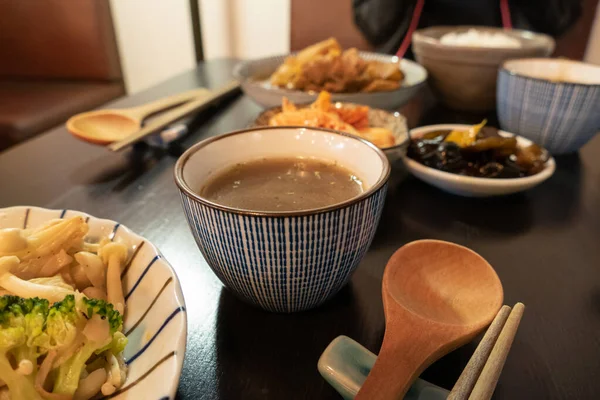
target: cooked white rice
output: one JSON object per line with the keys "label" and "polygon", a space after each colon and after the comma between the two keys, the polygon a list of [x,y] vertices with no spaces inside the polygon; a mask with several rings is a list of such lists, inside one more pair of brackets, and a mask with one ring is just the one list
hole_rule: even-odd
{"label": "cooked white rice", "polygon": [[495,48],[519,48],[523,46],[520,41],[503,33],[495,33],[480,31],[474,29],[470,29],[466,32],[451,32],[446,34],[441,37],[440,42],[445,45],[454,46],[480,47]]}

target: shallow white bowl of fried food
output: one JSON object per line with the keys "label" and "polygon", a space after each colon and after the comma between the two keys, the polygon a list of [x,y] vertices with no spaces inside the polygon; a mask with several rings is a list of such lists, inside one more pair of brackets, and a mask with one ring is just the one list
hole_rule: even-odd
{"label": "shallow white bowl of fried food", "polygon": [[[0,343],[0,351],[10,363],[1,365],[0,398],[24,399],[65,398],[84,400],[92,398],[137,399],[175,398],[186,346],[187,320],[184,301],[178,278],[168,263],[151,243],[114,221],[99,219],[77,211],[48,209],[21,206],[0,209],[0,314],[8,318],[0,319],[0,338],[9,339]],[[19,322],[17,310],[25,311],[24,304],[37,304],[36,311],[26,311],[30,322],[34,315],[42,329],[9,330]],[[27,348],[35,350],[26,357],[17,351],[23,343],[17,342],[20,337],[27,339]],[[2,313],[10,308],[12,314]]]}
{"label": "shallow white bowl of fried food", "polygon": [[[423,67],[415,62],[389,55],[369,52],[360,52],[355,49],[343,50],[335,39],[328,39],[291,54],[269,57],[241,62],[234,68],[234,76],[241,82],[242,90],[257,103],[266,108],[280,106],[284,96],[295,104],[305,104],[315,101],[320,91],[325,90],[332,92],[332,101],[366,105],[380,109],[395,110],[408,102],[424,85],[427,79],[427,72]],[[327,75],[331,71],[336,71],[334,76]],[[307,77],[313,80],[307,83]],[[364,67],[365,63],[371,65]]]}

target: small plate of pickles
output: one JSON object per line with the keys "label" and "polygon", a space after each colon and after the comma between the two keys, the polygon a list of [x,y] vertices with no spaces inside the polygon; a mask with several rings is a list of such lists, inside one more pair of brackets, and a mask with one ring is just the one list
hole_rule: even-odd
{"label": "small plate of pickles", "polygon": [[485,120],[477,125],[443,124],[422,127],[411,130],[408,148],[404,161],[408,170],[419,179],[450,193],[471,197],[485,197],[517,193],[534,187],[551,177],[555,170],[555,162],[548,151],[525,138],[487,126]]}

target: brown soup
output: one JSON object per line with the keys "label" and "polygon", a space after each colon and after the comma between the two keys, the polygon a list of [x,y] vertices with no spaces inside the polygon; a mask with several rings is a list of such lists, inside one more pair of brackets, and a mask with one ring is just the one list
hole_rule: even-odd
{"label": "brown soup", "polygon": [[265,158],[237,164],[217,174],[204,186],[199,191],[200,195],[217,204],[240,209],[269,212],[278,211],[298,211],[324,207],[342,202],[358,195],[363,192],[362,181],[352,172],[334,163],[311,159],[291,158]]}

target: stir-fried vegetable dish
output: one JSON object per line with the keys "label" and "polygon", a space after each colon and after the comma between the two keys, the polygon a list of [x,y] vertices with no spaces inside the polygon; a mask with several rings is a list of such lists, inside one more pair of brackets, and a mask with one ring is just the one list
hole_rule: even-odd
{"label": "stir-fried vegetable dish", "polygon": [[0,398],[8,397],[13,400],[69,400],[86,400],[98,395],[110,395],[124,384],[127,371],[122,355],[128,340],[122,332],[125,307],[120,273],[128,258],[128,247],[104,237],[96,243],[86,241],[88,226],[81,216],[67,219],[53,221],[34,229],[0,229]]}

